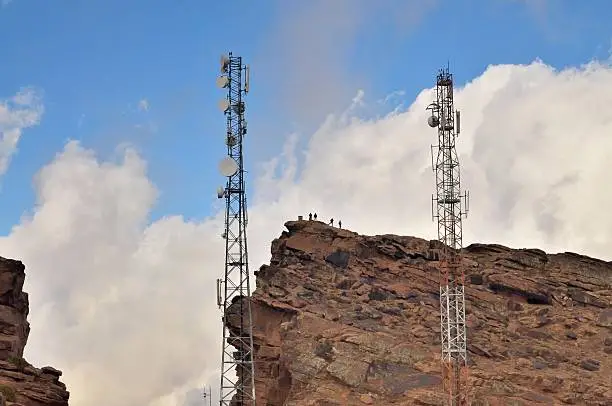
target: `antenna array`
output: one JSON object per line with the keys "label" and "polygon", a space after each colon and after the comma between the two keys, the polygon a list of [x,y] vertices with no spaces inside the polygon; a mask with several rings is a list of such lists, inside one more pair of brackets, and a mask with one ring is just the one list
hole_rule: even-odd
{"label": "antenna array", "polygon": [[438,130],[438,145],[432,147],[432,164],[436,180],[436,196],[432,198],[432,216],[438,222],[438,239],[443,245],[440,257],[441,265],[440,294],[442,362],[442,369],[445,392],[448,396],[447,405],[452,406],[460,406],[467,405],[467,342],[465,318],[464,274],[459,252],[462,247],[462,218],[467,215],[469,200],[469,193],[461,194],[459,163],[455,146],[456,137],[460,131],[460,113],[454,110],[453,93],[453,79],[447,68],[440,71],[437,77],[436,100],[426,108],[432,112],[428,122],[429,126]]}
{"label": "antenna array", "polygon": [[[220,397],[220,406],[255,405],[255,394],[252,323],[248,264],[247,235],[246,231],[248,222],[243,161],[243,138],[246,134],[245,105],[243,98],[249,87],[248,68],[242,64],[242,58],[230,54],[221,58],[221,73],[216,82],[218,87],[227,89],[227,96],[219,102],[219,106],[226,116],[227,128],[225,141],[227,146],[227,155],[219,164],[220,173],[227,178],[226,186],[218,188],[217,197],[226,199],[225,230],[222,236],[226,243],[225,270],[224,279],[217,279],[217,304],[223,311],[223,334]],[[231,330],[226,325],[226,318],[237,316]]]}

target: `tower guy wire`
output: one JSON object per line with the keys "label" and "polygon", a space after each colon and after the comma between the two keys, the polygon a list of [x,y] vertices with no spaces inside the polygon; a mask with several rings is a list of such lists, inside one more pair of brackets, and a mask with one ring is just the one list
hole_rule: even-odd
{"label": "tower guy wire", "polygon": [[[219,168],[222,175],[227,177],[226,186],[218,189],[218,198],[225,198],[226,203],[224,240],[226,249],[224,278],[217,280],[217,303],[223,312],[223,332],[220,393],[220,406],[256,406],[255,390],[251,298],[249,279],[247,240],[247,226],[248,222],[243,157],[243,139],[246,134],[245,106],[244,97],[249,91],[249,67],[242,64],[242,58],[230,54],[221,58],[221,75],[217,79],[217,86],[227,89],[227,96],[218,104],[226,117],[226,135],[227,155],[220,163]],[[228,318],[232,319],[232,328],[227,327]]]}
{"label": "tower guy wire", "polygon": [[468,405],[468,384],[467,345],[464,286],[465,275],[460,256],[462,245],[462,218],[467,215],[469,203],[469,193],[462,194],[460,182],[460,168],[455,143],[460,130],[460,112],[454,110],[453,91],[453,78],[448,68],[439,71],[436,80],[436,100],[426,108],[432,112],[428,122],[429,126],[437,129],[438,145],[432,147],[432,166],[435,173],[436,189],[436,197],[432,196],[432,218],[437,219],[438,231],[438,239],[442,244],[440,259],[440,304],[442,373],[444,388],[449,406],[461,406]]}

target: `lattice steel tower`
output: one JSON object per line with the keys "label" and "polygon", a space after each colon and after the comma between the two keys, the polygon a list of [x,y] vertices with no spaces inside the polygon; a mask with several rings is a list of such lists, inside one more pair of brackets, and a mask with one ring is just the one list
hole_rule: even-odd
{"label": "lattice steel tower", "polygon": [[469,193],[461,194],[459,163],[455,146],[456,138],[460,131],[460,113],[454,110],[453,95],[453,78],[448,69],[441,69],[437,75],[436,100],[426,108],[432,112],[427,122],[431,128],[437,128],[438,136],[438,145],[432,147],[432,163],[436,181],[436,196],[432,198],[432,214],[438,225],[438,239],[444,245],[441,252],[440,295],[442,363],[444,388],[448,398],[447,404],[451,406],[462,406],[468,404],[467,393],[467,346],[464,287],[464,273],[460,255],[462,244],[462,217],[467,215],[469,200]]}
{"label": "lattice steel tower", "polygon": [[[249,91],[249,67],[242,64],[242,58],[230,54],[221,58],[221,75],[217,79],[217,86],[228,89],[226,98],[220,101],[219,106],[226,116],[227,128],[226,134],[227,156],[221,161],[219,168],[222,175],[227,177],[226,186],[218,189],[218,198],[225,198],[226,204],[224,239],[226,243],[225,268],[224,279],[217,279],[217,304],[223,311],[223,333],[220,396],[220,405],[233,406],[255,406],[252,318],[250,296],[247,239],[247,210],[243,158],[243,139],[246,133],[245,106],[243,98]],[[226,326],[227,317],[232,317],[232,329]]]}

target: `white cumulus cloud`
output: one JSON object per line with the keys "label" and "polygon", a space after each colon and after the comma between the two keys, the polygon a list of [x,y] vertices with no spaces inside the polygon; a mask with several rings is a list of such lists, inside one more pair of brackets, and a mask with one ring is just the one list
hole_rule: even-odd
{"label": "white cumulus cloud", "polygon": [[[75,406],[98,406],[102,398],[107,406],[170,406],[191,404],[197,395],[192,389],[207,382],[217,387],[220,351],[221,316],[215,305],[214,281],[224,269],[220,216],[190,223],[178,215],[151,222],[147,219],[158,192],[147,176],[146,163],[133,151],[125,148],[117,161],[102,162],[90,151],[73,142],[39,173],[35,183],[38,200],[32,215],[0,240],[1,255],[22,259],[27,267],[27,289],[31,294],[31,336],[26,355],[35,364],[51,364],[63,370]],[[462,132],[458,142],[464,187],[472,192],[471,213],[465,224],[465,242],[497,242],[513,246],[578,251],[610,260],[612,213],[604,209],[612,204],[612,190],[606,182],[612,167],[612,110],[612,68],[598,64],[559,72],[538,61],[526,66],[492,66],[456,93],[457,106],[462,110]],[[428,146],[435,142],[435,133],[427,125],[425,108],[434,94],[425,89],[408,109],[374,119],[358,117],[359,108],[349,108],[343,116],[330,116],[310,139],[304,151],[296,151],[295,138],[290,138],[281,157],[260,167],[264,172],[251,187],[255,194],[249,213],[249,247],[252,271],[269,259],[269,242],[282,232],[282,222],[316,210],[321,220],[341,219],[346,227],[362,233],[392,233],[434,238],[436,229],[430,218],[430,197],[434,185]],[[296,155],[306,154],[300,169]],[[209,185],[212,200],[216,185]],[[368,104],[367,93],[359,102]]]}

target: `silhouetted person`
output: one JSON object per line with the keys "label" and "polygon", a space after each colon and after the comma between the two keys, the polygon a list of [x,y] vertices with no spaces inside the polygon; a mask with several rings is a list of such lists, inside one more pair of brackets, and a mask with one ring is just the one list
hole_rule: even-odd
{"label": "silhouetted person", "polygon": [[342,223],[340,219],[338,222],[338,226],[341,230],[342,226]]}
{"label": "silhouetted person", "polygon": [[309,221],[312,221],[313,218],[312,213],[309,213]]}
{"label": "silhouetted person", "polygon": [[333,223],[334,221],[332,217],[329,224],[333,227]]}
{"label": "silhouetted person", "polygon": [[314,219],[316,222],[317,218],[317,213],[314,213]]}

